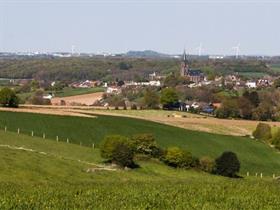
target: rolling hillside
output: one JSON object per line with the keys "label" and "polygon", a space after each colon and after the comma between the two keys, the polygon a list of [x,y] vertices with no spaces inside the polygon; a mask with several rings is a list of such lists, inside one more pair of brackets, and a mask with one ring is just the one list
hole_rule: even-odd
{"label": "rolling hillside", "polygon": [[168,167],[154,160],[146,161],[138,161],[141,167],[131,171],[101,171],[90,173],[85,172],[85,169],[95,167],[91,164],[81,162],[84,160],[99,163],[101,160],[96,149],[39,138],[11,132],[0,131],[0,209],[7,209],[124,209],[168,209],[172,208],[181,209],[252,209],[276,209],[280,206],[279,197],[279,184],[270,177],[259,178],[251,177],[243,179],[231,179],[207,174],[191,170],[181,170]]}
{"label": "rolling hillside", "polygon": [[160,145],[164,147],[173,146],[178,146],[186,149],[190,151],[195,155],[199,157],[206,155],[211,156],[215,158],[223,152],[229,150],[236,152],[241,161],[242,166],[241,168],[242,174],[248,171],[252,173],[261,172],[268,174],[276,173],[280,173],[280,155],[274,150],[262,143],[243,137],[236,137],[205,133],[206,132],[191,131],[161,124],[143,120],[122,117],[97,115],[95,118],[90,118],[63,116],[46,115],[26,113],[0,112],[0,126],[3,131],[5,125],[9,131],[16,132],[18,127],[22,133],[30,135],[32,130],[36,136],[41,136],[45,133],[46,137],[55,140],[58,135],[60,141],[64,141],[68,138],[71,143],[81,144],[91,147],[93,142],[97,147],[99,143],[105,135],[114,134],[119,134],[128,136],[139,133],[153,133]]}

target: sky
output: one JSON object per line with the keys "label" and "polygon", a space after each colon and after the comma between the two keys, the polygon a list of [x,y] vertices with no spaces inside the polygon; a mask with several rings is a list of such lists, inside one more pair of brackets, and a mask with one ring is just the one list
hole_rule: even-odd
{"label": "sky", "polygon": [[234,46],[240,45],[240,54],[253,55],[280,55],[280,0],[175,0],[0,0],[0,52],[54,52],[71,51],[71,46],[75,46],[75,52],[95,53],[108,52],[115,53],[126,52],[130,50],[153,50],[165,53],[174,54],[181,53],[185,47],[188,53],[198,54],[198,46],[202,43],[202,54],[234,54]]}

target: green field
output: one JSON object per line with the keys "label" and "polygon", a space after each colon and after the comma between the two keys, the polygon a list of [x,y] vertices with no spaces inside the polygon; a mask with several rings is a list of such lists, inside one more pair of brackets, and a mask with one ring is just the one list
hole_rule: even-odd
{"label": "green field", "polygon": [[79,95],[94,93],[99,92],[104,92],[104,88],[102,87],[86,88],[75,88],[67,87],[65,88],[61,91],[55,93],[55,97],[63,97]]}
{"label": "green field", "polygon": [[99,150],[45,139],[9,132],[0,131],[0,209],[205,209],[209,210],[213,209],[263,209],[279,209],[280,203],[278,196],[280,192],[280,183],[267,176],[262,178],[252,176],[241,179],[231,179],[207,174],[199,171],[176,169],[170,168],[155,160],[143,161],[136,160],[140,168],[129,171],[102,171],[86,174],[85,169],[94,167],[92,165],[80,162],[100,163]]}
{"label": "green field", "polygon": [[42,137],[44,132],[46,137],[55,140],[57,135],[60,141],[66,142],[67,137],[71,143],[80,144],[91,147],[93,143],[98,146],[98,143],[103,139],[105,135],[114,134],[119,134],[128,136],[139,133],[153,133],[160,145],[164,147],[173,146],[178,146],[186,149],[190,151],[196,156],[200,157],[206,155],[211,156],[215,158],[223,152],[229,150],[237,153],[242,165],[241,170],[243,174],[248,171],[251,173],[263,173],[271,176],[273,173],[280,174],[280,155],[273,149],[263,143],[243,137],[237,137],[220,135],[188,130],[143,120],[121,117],[105,116],[99,115],[94,118],[89,118],[65,116],[43,115],[39,114],[4,112],[0,112],[0,126],[2,131],[6,125],[8,130],[15,132],[20,128],[20,132],[31,135],[31,131],[34,131],[34,135]]}

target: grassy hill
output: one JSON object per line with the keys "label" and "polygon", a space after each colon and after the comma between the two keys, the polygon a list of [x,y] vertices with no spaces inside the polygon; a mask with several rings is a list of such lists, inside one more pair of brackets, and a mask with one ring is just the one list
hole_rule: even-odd
{"label": "grassy hill", "polygon": [[148,121],[123,117],[107,116],[98,115],[94,118],[89,118],[65,116],[46,115],[26,113],[0,112],[0,126],[3,131],[5,125],[9,131],[16,132],[19,127],[20,131],[29,135],[34,131],[36,136],[41,136],[45,133],[46,137],[55,140],[58,135],[60,141],[66,142],[67,137],[73,143],[85,145],[91,147],[94,142],[96,146],[103,139],[105,135],[114,134],[119,134],[128,136],[139,133],[153,133],[160,145],[164,147],[173,146],[178,146],[186,149],[190,151],[195,155],[199,157],[206,155],[211,156],[215,158],[223,152],[228,150],[236,152],[240,160],[242,165],[241,169],[242,173],[250,172],[251,173],[277,174],[280,172],[280,156],[276,151],[264,144],[244,137],[236,137],[205,133],[206,132],[191,131],[161,124]]}
{"label": "grassy hill", "polygon": [[181,209],[277,209],[280,205],[278,197],[280,192],[279,183],[266,176],[262,179],[253,177],[242,179],[230,179],[191,170],[172,169],[154,160],[148,161],[138,161],[141,167],[131,171],[100,171],[93,173],[86,173],[85,169],[93,166],[79,161],[101,162],[98,153],[98,149],[91,148],[34,137],[8,132],[0,131],[0,209],[169,209],[173,208]]}

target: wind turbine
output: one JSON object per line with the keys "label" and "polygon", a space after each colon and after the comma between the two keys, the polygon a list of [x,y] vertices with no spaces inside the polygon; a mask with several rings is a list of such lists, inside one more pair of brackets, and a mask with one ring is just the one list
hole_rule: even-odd
{"label": "wind turbine", "polygon": [[71,54],[74,55],[75,51],[75,46],[73,44],[71,47]]}
{"label": "wind turbine", "polygon": [[202,54],[203,49],[204,50],[202,47],[202,43],[200,43],[200,45],[196,48],[198,51],[198,56],[200,57]]}
{"label": "wind turbine", "polygon": [[240,51],[240,43],[236,46],[232,47],[233,50],[235,50],[236,59],[238,59]]}

